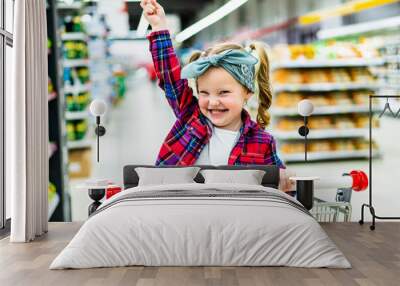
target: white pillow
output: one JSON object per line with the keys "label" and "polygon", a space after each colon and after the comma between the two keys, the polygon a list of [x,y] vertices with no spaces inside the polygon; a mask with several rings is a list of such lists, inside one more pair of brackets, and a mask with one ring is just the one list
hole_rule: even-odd
{"label": "white pillow", "polygon": [[199,171],[204,178],[206,183],[231,183],[244,184],[257,185],[261,185],[263,177],[266,172],[262,170],[224,170],[207,169],[205,170]]}
{"label": "white pillow", "polygon": [[156,168],[136,167],[135,170],[139,177],[138,186],[155,185],[175,184],[190,183],[195,183],[194,179],[201,168],[197,167],[193,167],[171,168]]}

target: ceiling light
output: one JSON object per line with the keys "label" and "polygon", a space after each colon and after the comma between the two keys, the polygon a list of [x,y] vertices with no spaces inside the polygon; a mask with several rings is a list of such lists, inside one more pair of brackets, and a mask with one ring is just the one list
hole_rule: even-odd
{"label": "ceiling light", "polygon": [[218,21],[244,4],[249,0],[231,0],[210,14],[189,27],[183,30],[183,31],[176,35],[175,40],[178,42],[182,42],[191,37],[200,31]]}

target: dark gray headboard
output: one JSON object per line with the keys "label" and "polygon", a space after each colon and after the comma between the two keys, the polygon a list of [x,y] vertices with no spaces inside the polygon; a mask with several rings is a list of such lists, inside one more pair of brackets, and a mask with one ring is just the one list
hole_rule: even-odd
{"label": "dark gray headboard", "polygon": [[[239,170],[254,169],[267,171],[263,178],[262,183],[263,186],[275,188],[277,189],[279,184],[279,167],[272,165],[228,165],[224,166],[198,165],[194,165],[203,169],[218,169],[225,170],[230,169]],[[138,185],[139,178],[135,170],[136,167],[161,168],[180,168],[184,166],[165,166],[143,165],[125,165],[124,168],[123,173],[124,189],[135,187]],[[195,177],[195,181],[199,183],[204,183],[204,179],[200,173]]]}

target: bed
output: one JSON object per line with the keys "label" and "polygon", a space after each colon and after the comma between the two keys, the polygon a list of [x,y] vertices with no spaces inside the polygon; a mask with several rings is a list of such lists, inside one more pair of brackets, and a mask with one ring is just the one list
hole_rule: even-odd
{"label": "bed", "polygon": [[140,186],[136,167],[157,168],[181,168],[176,166],[160,167],[141,165],[124,166],[124,191],[104,202],[99,208],[84,224],[72,240],[52,262],[50,269],[113,267],[137,265],[152,266],[272,266],[350,268],[350,263],[307,210],[295,199],[277,189],[279,178],[279,169],[274,166],[198,166],[203,170],[211,169],[228,170],[256,169],[265,171],[260,185],[229,183],[205,183],[202,175],[198,173],[192,183]]}

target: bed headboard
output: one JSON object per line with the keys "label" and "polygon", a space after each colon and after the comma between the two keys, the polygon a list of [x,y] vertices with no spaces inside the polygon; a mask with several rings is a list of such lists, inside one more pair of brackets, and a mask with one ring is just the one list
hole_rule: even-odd
{"label": "bed headboard", "polygon": [[[226,165],[222,166],[200,165],[194,165],[203,169],[211,169],[230,170],[228,169],[239,170],[254,169],[267,171],[262,180],[262,185],[267,187],[278,188],[279,182],[279,168],[274,165]],[[139,178],[135,170],[136,167],[161,168],[180,168],[185,166],[165,166],[143,165],[125,165],[123,171],[123,175],[124,189],[135,187],[138,185]],[[204,179],[199,172],[195,178],[195,181],[199,183],[204,183]]]}

